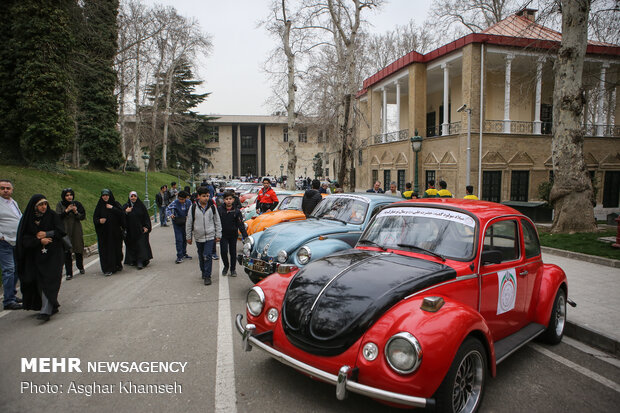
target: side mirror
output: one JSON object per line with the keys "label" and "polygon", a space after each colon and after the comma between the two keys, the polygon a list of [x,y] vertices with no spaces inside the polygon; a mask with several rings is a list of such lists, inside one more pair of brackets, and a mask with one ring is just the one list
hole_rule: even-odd
{"label": "side mirror", "polygon": [[502,262],[503,257],[501,251],[497,250],[483,250],[482,254],[481,255],[481,263],[482,265],[489,264],[498,264]]}

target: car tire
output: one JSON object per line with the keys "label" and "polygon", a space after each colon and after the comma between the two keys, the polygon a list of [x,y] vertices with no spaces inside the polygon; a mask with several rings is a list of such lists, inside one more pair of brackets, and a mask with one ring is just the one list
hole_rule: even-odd
{"label": "car tire", "polygon": [[486,349],[477,338],[467,337],[457,352],[450,368],[434,396],[436,403],[436,411],[456,413],[465,413],[476,412],[480,407],[484,393],[488,371]]}
{"label": "car tire", "polygon": [[247,273],[251,281],[255,284],[262,280],[265,277],[262,277],[251,271],[247,271]]}
{"label": "car tire", "polygon": [[540,341],[550,344],[556,344],[560,343],[563,337],[566,321],[566,293],[561,287],[557,293],[554,301],[547,329],[539,336]]}

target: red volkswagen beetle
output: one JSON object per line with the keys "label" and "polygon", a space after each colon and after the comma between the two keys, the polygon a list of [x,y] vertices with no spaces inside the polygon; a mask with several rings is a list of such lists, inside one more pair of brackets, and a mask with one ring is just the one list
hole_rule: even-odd
{"label": "red volkswagen beetle", "polygon": [[245,349],[259,348],[283,363],[313,377],[336,385],[336,397],[341,400],[350,391],[399,407],[434,407],[443,412],[474,412],[480,407],[488,375],[495,376],[497,363],[534,338],[557,344],[562,339],[566,317],[567,281],[564,272],[557,266],[543,263],[536,229],[530,219],[513,209],[496,203],[450,199],[428,199],[392,204],[379,212],[362,235],[356,247],[313,261],[301,270],[281,264],[277,273],[260,282],[249,291],[247,298],[247,325],[242,324],[243,315],[237,315],[236,326],[242,335]]}

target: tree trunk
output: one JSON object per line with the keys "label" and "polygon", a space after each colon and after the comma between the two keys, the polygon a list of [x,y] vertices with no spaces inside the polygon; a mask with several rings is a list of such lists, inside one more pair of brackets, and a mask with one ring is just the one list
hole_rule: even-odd
{"label": "tree trunk", "polygon": [[292,23],[286,16],[286,7],[285,0],[282,0],[282,12],[284,23],[284,31],[282,39],[284,51],[287,59],[287,86],[288,100],[287,105],[288,127],[288,143],[286,151],[287,155],[287,183],[286,188],[289,190],[296,190],[295,178],[297,158],[296,153],[296,140],[297,134],[294,133],[296,124],[295,111],[295,95],[296,91],[295,80],[295,55],[292,50],[290,44],[290,35]]}
{"label": "tree trunk", "polygon": [[167,86],[165,107],[164,114],[163,136],[162,141],[162,169],[167,169],[167,156],[168,136],[168,132],[170,112],[170,105],[172,89],[172,82],[176,64],[173,63],[166,77]]}
{"label": "tree trunk", "polygon": [[550,194],[550,201],[554,207],[555,213],[551,233],[580,232],[591,232],[596,230],[592,202],[593,188],[586,169],[583,149],[584,135],[580,123],[583,114],[585,99],[582,84],[583,63],[587,44],[587,29],[590,0],[562,0],[562,40],[557,59],[553,100],[553,124],[554,134],[552,144],[552,153],[554,176],[554,184]]}
{"label": "tree trunk", "polygon": [[[132,144],[131,147],[131,155],[133,160],[136,165],[138,165],[136,158],[136,146],[140,147],[140,131],[141,125],[140,102],[140,50],[141,42],[136,43],[135,81],[135,92],[134,100],[135,110],[135,125]],[[125,167],[129,157],[128,153],[125,159]]]}

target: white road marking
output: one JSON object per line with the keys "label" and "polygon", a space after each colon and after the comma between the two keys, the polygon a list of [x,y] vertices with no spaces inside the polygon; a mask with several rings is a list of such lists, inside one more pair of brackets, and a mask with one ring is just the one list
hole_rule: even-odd
{"label": "white road marking", "polygon": [[218,320],[217,343],[217,357],[216,372],[215,395],[215,413],[236,413],[236,393],[234,371],[234,361],[232,329],[228,276],[221,276],[221,252],[218,244],[217,246],[217,253],[220,257],[217,266],[217,272],[219,279]]}
{"label": "white road marking", "polygon": [[611,389],[619,393],[620,393],[620,384],[606,378],[557,354],[537,344],[530,343],[529,346],[540,353],[562,364]]}
{"label": "white road marking", "polygon": [[620,368],[620,360],[611,355],[604,352],[596,349],[576,340],[569,337],[563,336],[562,342],[571,346],[598,359],[606,362]]}

